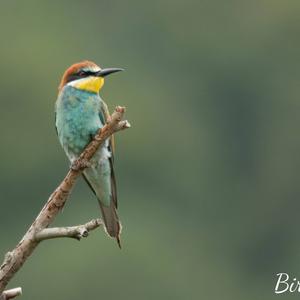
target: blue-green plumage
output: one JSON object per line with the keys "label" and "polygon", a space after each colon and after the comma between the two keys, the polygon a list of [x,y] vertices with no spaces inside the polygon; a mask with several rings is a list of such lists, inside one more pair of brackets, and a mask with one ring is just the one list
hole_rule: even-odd
{"label": "blue-green plumage", "polygon": [[[98,93],[91,92],[84,90],[78,89],[70,85],[65,85],[60,92],[56,104],[56,126],[59,139],[70,161],[73,162],[81,153],[99,129],[103,127],[106,121],[106,114],[105,116],[106,105],[101,99]],[[113,171],[111,147],[109,141],[105,141],[107,142],[99,149],[91,160],[91,167],[85,169],[83,174],[87,182],[97,197],[99,201],[107,231],[110,236],[115,237],[119,240],[120,226],[116,212],[116,191]]]}
{"label": "blue-green plumage", "polygon": [[103,116],[101,119],[101,104],[102,100],[100,99],[99,95],[85,91],[79,90],[71,86],[65,86],[59,95],[56,105],[56,126],[59,139],[70,160],[72,160],[80,154],[91,139],[91,136],[94,136],[98,129],[103,127]]}

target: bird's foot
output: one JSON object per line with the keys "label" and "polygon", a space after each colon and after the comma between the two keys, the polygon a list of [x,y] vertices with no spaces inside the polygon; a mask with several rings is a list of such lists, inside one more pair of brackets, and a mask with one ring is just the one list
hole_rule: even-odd
{"label": "bird's foot", "polygon": [[93,165],[90,161],[86,160],[76,160],[72,162],[70,168],[75,171],[85,170],[83,169],[87,168],[94,166]]}
{"label": "bird's foot", "polygon": [[106,118],[106,124],[109,124],[110,123],[112,119],[110,115],[109,114]]}

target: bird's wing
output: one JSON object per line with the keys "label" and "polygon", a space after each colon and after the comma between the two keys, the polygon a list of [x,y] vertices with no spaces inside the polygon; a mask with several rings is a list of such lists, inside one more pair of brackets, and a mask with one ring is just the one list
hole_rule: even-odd
{"label": "bird's wing", "polygon": [[[121,224],[120,224],[116,209],[117,207],[117,198],[116,183],[113,165],[113,151],[112,140],[110,137],[109,141],[108,148],[112,155],[100,165],[95,168],[93,167],[88,168],[83,171],[83,175],[85,179],[97,197],[99,202],[102,213],[103,219],[107,233],[112,237],[116,238],[118,244],[121,248],[120,241]],[[101,100],[101,108],[99,112],[99,118],[101,119],[102,125],[106,123],[110,116],[106,104]],[[110,172],[109,176],[105,175],[108,168]]]}
{"label": "bird's wing", "polygon": [[[109,140],[109,151],[111,152],[111,156],[109,159],[111,171],[111,183],[112,199],[114,203],[116,208],[117,208],[117,195],[116,182],[114,170],[114,153],[115,149],[114,136],[112,135]],[[104,120],[105,123],[109,120],[110,116],[110,114],[107,105],[103,102],[105,101],[101,101],[101,110],[100,114],[102,113]]]}
{"label": "bird's wing", "polygon": [[[102,104],[101,102],[101,111],[103,114],[104,120],[103,120],[106,124],[110,117],[110,114],[107,106],[105,102],[101,100]],[[112,157],[113,159],[115,148],[114,135],[111,135],[109,143],[109,145],[111,149],[110,149],[112,153]]]}
{"label": "bird's wing", "polygon": [[55,118],[54,120],[55,122],[54,121],[55,127],[55,128],[57,136],[58,136],[58,130],[56,124],[56,113],[57,114],[55,109],[54,119]]}

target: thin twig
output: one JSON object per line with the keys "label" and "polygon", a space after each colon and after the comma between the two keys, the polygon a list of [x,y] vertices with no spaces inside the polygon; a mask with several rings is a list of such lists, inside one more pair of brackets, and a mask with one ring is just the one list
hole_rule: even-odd
{"label": "thin twig", "polygon": [[94,230],[95,229],[102,225],[103,225],[101,219],[94,219],[83,225],[79,225],[70,227],[58,227],[46,228],[37,233],[36,232],[35,239],[39,242],[43,240],[57,238],[61,238],[65,237],[72,238],[79,240],[84,237],[88,237],[90,231]]}
{"label": "thin twig", "polygon": [[51,195],[37,217],[16,247],[5,255],[4,261],[0,267],[0,297],[3,297],[3,293],[8,283],[11,279],[19,270],[38,245],[40,240],[36,239],[36,235],[50,225],[54,220],[56,216],[63,207],[74,185],[76,180],[81,174],[84,169],[88,166],[87,162],[91,159],[99,147],[103,144],[105,140],[113,134],[119,131],[130,127],[130,124],[126,121],[121,121],[125,112],[125,107],[116,107],[116,108],[109,121],[103,128],[98,131],[94,138],[81,154],[76,163],[77,168],[71,167],[63,181],[61,183]]}

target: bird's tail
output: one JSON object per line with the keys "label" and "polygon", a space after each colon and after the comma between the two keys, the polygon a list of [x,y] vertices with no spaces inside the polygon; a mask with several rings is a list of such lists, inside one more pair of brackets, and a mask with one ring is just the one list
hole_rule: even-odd
{"label": "bird's tail", "polygon": [[100,171],[89,168],[83,172],[83,176],[86,181],[90,187],[97,197],[101,210],[106,232],[111,237],[116,238],[118,244],[121,249],[120,236],[121,230],[121,226],[116,210],[117,203],[116,196],[115,179],[113,181],[109,178],[98,175]]}
{"label": "bird's tail", "polygon": [[110,201],[110,206],[106,206],[104,205],[99,201],[100,206],[104,223],[105,225],[105,229],[107,233],[110,237],[116,238],[119,248],[121,248],[120,236],[122,227],[117,214],[115,205],[113,201]]}

